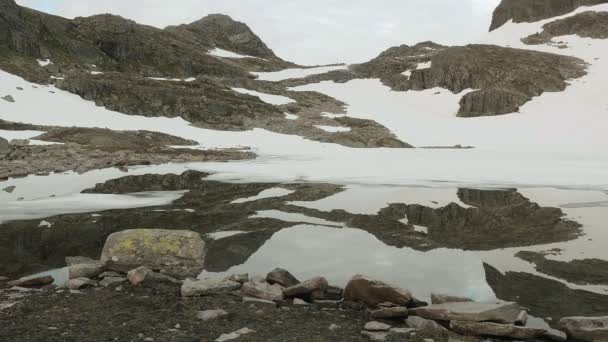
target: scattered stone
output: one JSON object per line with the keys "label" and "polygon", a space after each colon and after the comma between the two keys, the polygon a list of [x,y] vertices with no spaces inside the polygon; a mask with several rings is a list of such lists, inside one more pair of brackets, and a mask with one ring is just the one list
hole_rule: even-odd
{"label": "scattered stone", "polygon": [[249,281],[249,275],[247,274],[234,274],[224,279],[237,282],[241,284],[243,284]]}
{"label": "scattered stone", "polygon": [[522,309],[518,304],[510,302],[491,304],[471,302],[461,302],[457,303],[446,303],[411,309],[410,314],[422,317],[427,319],[448,321],[450,320],[478,322],[489,321],[507,324],[514,324],[520,316]]}
{"label": "scattered stone", "polygon": [[294,298],[293,301],[293,303],[294,305],[303,306],[309,305],[309,303],[303,300],[298,298]]}
{"label": "scattered stone", "polygon": [[361,335],[366,337],[371,341],[378,342],[385,341],[389,334],[386,332],[377,332],[367,331],[363,330],[365,331],[361,331]]}
{"label": "scattered stone", "polygon": [[16,188],[16,186],[9,186],[5,188],[4,187],[3,191],[9,193],[13,193]]}
{"label": "scattered stone", "polygon": [[40,277],[28,278],[24,278],[13,281],[8,283],[9,287],[10,286],[21,288],[40,287],[51,284],[56,280],[51,276],[38,276]]}
{"label": "scattered stone", "polygon": [[372,321],[365,324],[364,329],[368,331],[386,331],[390,330],[393,326],[380,322],[376,321]]}
{"label": "scattered stone", "polygon": [[527,327],[523,327],[507,324],[500,324],[488,322],[466,322],[454,320],[450,322],[450,329],[457,333],[466,335],[483,336],[508,337],[515,339],[521,339],[528,340],[543,337],[547,332],[547,330]]}
{"label": "scattered stone", "polygon": [[448,336],[448,330],[434,321],[415,316],[411,316],[406,319],[405,323],[411,328],[427,332],[435,336]]}
{"label": "scattered stone", "polygon": [[10,95],[5,95],[7,96],[2,97],[2,99],[8,102],[13,103],[15,102],[14,98]]}
{"label": "scattered stone", "polygon": [[99,283],[100,286],[104,287],[108,287],[116,285],[126,281],[127,279],[128,278],[120,277],[104,277]]}
{"label": "scattered stone", "polygon": [[132,284],[137,286],[138,285],[145,281],[150,275],[150,274],[154,273],[152,270],[147,267],[143,266],[142,266],[135,269],[131,270],[127,273],[127,278],[131,283]]}
{"label": "scattered stone", "polygon": [[256,332],[255,331],[247,328],[243,328],[228,334],[222,334],[219,338],[214,341],[219,342],[223,342],[239,338],[240,336],[252,333]]}
{"label": "scattered stone", "polygon": [[243,303],[247,305],[252,305],[257,308],[273,308],[273,309],[277,307],[277,305],[275,302],[268,300],[256,298],[248,297],[243,297]]}
{"label": "scattered stone", "polygon": [[331,324],[328,328],[328,330],[332,331],[336,330],[340,328],[339,326],[335,324]]}
{"label": "scattered stone", "polygon": [[409,291],[389,285],[381,281],[372,279],[362,275],[355,275],[348,283],[344,290],[344,299],[348,301],[359,301],[364,303],[369,306],[374,307],[381,303],[388,302],[399,305],[408,306],[412,301],[413,297]]}
{"label": "scattered stone", "polygon": [[565,330],[569,337],[580,340],[592,342],[599,341],[608,341],[608,316],[603,317],[568,317],[562,318],[559,322],[559,326],[564,330]]}
{"label": "scattered stone", "polygon": [[135,229],[114,233],[109,236],[104,246],[101,257],[101,261],[108,264],[108,269],[119,271],[126,271],[141,266],[146,266],[154,270],[161,270],[165,273],[180,278],[195,277],[203,270],[205,255],[205,243],[199,234],[191,231],[177,230],[143,229]]}
{"label": "scattered stone", "polygon": [[233,281],[228,280],[210,279],[196,280],[186,279],[183,284],[181,288],[181,295],[185,297],[206,296],[212,294],[229,292],[237,290],[241,287],[241,284]]}
{"label": "scattered stone", "polygon": [[208,321],[212,320],[229,315],[229,313],[224,310],[208,310],[204,311],[199,311],[196,316],[199,319],[204,321]]}
{"label": "scattered stone", "polygon": [[371,313],[371,317],[375,319],[387,319],[400,318],[404,318],[408,317],[408,309],[405,307],[394,307],[390,308],[384,308],[372,311]]}
{"label": "scattered stone", "polygon": [[86,287],[93,286],[94,282],[90,279],[86,278],[73,278],[75,279],[71,279],[66,282],[66,287],[69,289],[73,290],[77,290]]}
{"label": "scattered stone", "polygon": [[26,146],[30,145],[30,141],[27,139],[13,139],[10,141],[10,145],[17,146]]}
{"label": "scattered stone", "polygon": [[322,277],[316,277],[290,287],[283,290],[283,296],[290,298],[311,295],[313,292],[318,291],[324,292],[328,288],[328,283],[326,279]]}
{"label": "scattered stone", "polygon": [[434,304],[441,304],[457,302],[474,302],[472,299],[464,297],[460,297],[441,294],[433,294],[435,293],[431,294],[431,303]]}
{"label": "scattered stone", "polygon": [[123,274],[111,271],[108,271],[104,272],[99,275],[98,276],[99,279],[102,279],[108,277],[112,277],[117,278],[124,277]]}
{"label": "scattered stone", "polygon": [[69,275],[69,279],[82,278],[95,278],[105,270],[105,266],[102,262],[94,261],[91,263],[86,263],[76,264],[69,266],[68,271]]}
{"label": "scattered stone", "polygon": [[241,289],[241,293],[246,296],[267,300],[274,301],[279,301],[283,300],[283,287],[278,284],[271,285],[267,283],[265,279],[258,277],[254,277],[248,282],[244,284]]}
{"label": "scattered stone", "polygon": [[283,287],[288,288],[296,285],[300,283],[298,279],[285,269],[280,268],[276,268],[266,275],[266,281],[270,284],[278,284]]}
{"label": "scattered stone", "polygon": [[93,264],[97,262],[98,261],[87,257],[79,256],[75,256],[73,257],[65,257],[65,261],[67,266],[71,266],[81,264]]}

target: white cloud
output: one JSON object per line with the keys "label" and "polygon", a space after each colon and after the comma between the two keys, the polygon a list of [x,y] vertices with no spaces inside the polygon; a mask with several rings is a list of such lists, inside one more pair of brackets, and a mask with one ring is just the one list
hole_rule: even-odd
{"label": "white cloud", "polygon": [[191,22],[211,13],[224,13],[248,24],[281,57],[301,63],[312,64],[365,61],[373,57],[386,48],[404,43],[413,44],[420,41],[431,40],[441,43],[457,45],[476,41],[488,30],[492,11],[499,0],[341,0],[182,0],[170,3],[163,0],[106,0],[102,1],[84,0],[19,0],[20,4],[67,17],[84,16],[102,13],[114,13],[142,23],[160,27]]}

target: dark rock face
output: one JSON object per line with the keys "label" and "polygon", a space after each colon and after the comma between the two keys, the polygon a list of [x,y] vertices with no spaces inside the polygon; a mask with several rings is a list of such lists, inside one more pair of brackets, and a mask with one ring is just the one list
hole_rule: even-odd
{"label": "dark rock face", "polygon": [[553,92],[562,91],[566,88],[568,79],[579,78],[586,74],[584,62],[580,59],[553,54],[488,45],[470,45],[462,47],[453,47],[442,50],[432,57],[431,68],[412,71],[409,87],[414,90],[419,90],[440,87],[448,89],[455,93],[468,89],[479,89],[465,95],[461,101],[458,116],[469,117],[506,114],[518,111],[521,105],[545,92]]}
{"label": "dark rock face", "polygon": [[208,128],[236,130],[250,127],[249,121],[255,120],[259,121],[284,118],[284,114],[274,106],[263,102],[256,97],[237,93],[213,80],[205,79],[193,82],[182,82],[160,81],[120,74],[114,74],[92,75],[80,73],[75,73],[56,83],[57,87],[76,94],[87,100],[91,100],[102,106],[115,111],[133,115],[174,117],[179,116],[196,125]]}
{"label": "dark rock face", "polygon": [[410,224],[428,227],[428,237],[443,246],[471,250],[489,250],[500,248],[535,245],[552,242],[572,240],[578,237],[580,224],[563,219],[563,212],[558,208],[541,207],[537,204],[524,197],[515,190],[492,190],[458,189],[458,196],[466,204],[473,206],[472,208],[464,208],[455,203],[450,204],[445,207],[435,209],[419,205],[391,204],[384,212],[400,213],[408,218]]}
{"label": "dark rock face", "polygon": [[581,37],[599,39],[608,39],[608,13],[604,12],[599,12],[587,11],[567,18],[554,21],[544,25],[542,32],[531,35],[521,40],[526,44],[532,45],[549,43],[553,37],[576,34]]}
{"label": "dark rock face", "polygon": [[582,290],[572,290],[561,282],[526,273],[514,272],[507,272],[503,274],[488,264],[484,264],[487,282],[500,300],[516,301],[521,305],[530,309],[530,314],[539,317],[551,317],[555,323],[562,317],[577,316],[601,316],[608,315],[608,296]]}
{"label": "dark rock face", "polygon": [[211,47],[216,47],[230,51],[256,57],[271,59],[279,59],[274,53],[246,24],[234,20],[227,15],[219,14],[213,14],[190,24],[166,28],[167,31],[189,36],[201,43]]}
{"label": "dark rock face", "polygon": [[490,28],[491,31],[503,25],[511,19],[516,23],[525,22],[533,22],[569,13],[581,6],[590,6],[608,2],[605,0],[503,0],[494,11],[492,22]]}
{"label": "dark rock face", "polygon": [[515,255],[519,258],[535,264],[536,270],[544,274],[563,279],[571,283],[582,285],[604,285],[608,284],[608,261],[597,259],[591,259],[573,260],[569,262],[565,262],[547,259],[545,255],[541,253],[521,251]]}

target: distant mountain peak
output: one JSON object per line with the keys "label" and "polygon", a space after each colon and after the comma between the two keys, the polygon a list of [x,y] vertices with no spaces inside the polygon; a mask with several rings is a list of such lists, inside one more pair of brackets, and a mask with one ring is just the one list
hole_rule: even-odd
{"label": "distant mountain peak", "polygon": [[604,3],[608,3],[608,0],[502,0],[494,12],[492,22],[490,27],[490,31],[495,30],[511,20],[517,23],[524,22],[533,22],[569,13],[582,6],[590,6]]}

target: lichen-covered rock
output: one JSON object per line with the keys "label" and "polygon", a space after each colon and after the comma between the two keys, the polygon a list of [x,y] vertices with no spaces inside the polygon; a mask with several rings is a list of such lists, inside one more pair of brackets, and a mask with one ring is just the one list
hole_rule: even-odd
{"label": "lichen-covered rock", "polygon": [[180,278],[195,277],[202,271],[205,257],[205,243],[199,233],[188,231],[179,231],[152,229],[135,229],[115,233],[109,236],[102,251],[101,261],[107,263],[108,269],[116,270],[124,272],[141,266],[145,266],[155,271],[160,271]]}

